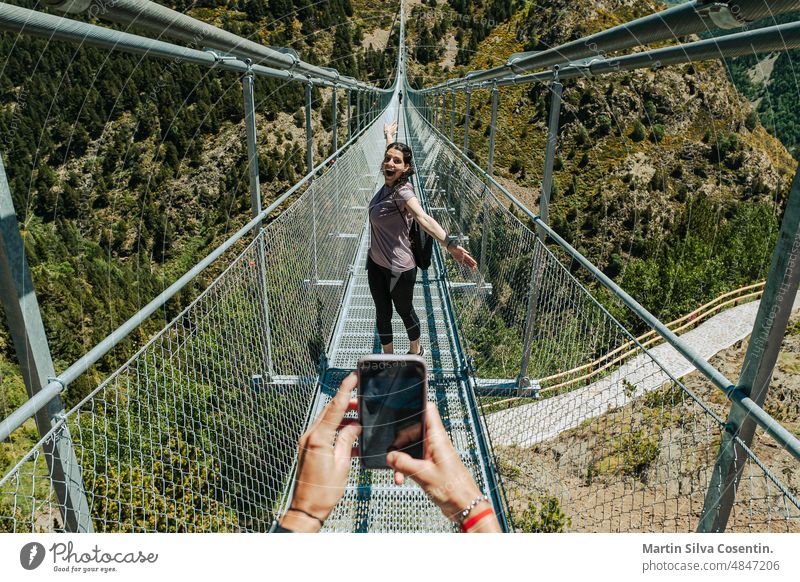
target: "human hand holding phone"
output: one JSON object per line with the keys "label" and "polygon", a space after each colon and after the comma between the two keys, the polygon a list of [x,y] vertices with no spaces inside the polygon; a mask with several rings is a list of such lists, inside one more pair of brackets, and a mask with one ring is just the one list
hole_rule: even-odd
{"label": "human hand holding phone", "polygon": [[349,397],[357,384],[356,374],[350,374],[342,382],[334,398],[328,403],[314,423],[299,439],[297,471],[291,507],[281,520],[281,526],[295,532],[317,532],[344,494],[349,474],[354,441],[361,432],[361,427],[356,421],[343,421],[347,410],[356,408],[356,402]]}
{"label": "human hand holding phone", "polygon": [[[458,522],[459,514],[475,500],[481,497],[481,493],[472,476],[462,462],[447,434],[435,403],[428,402],[424,417],[425,421],[424,431],[425,451],[423,459],[415,459],[401,451],[392,451],[387,456],[387,463],[395,472],[395,483],[402,484],[407,476],[420,485],[448,519]],[[492,515],[490,519],[484,519],[476,527],[475,531],[501,532],[496,516]],[[490,507],[486,500],[474,506],[475,511]]]}

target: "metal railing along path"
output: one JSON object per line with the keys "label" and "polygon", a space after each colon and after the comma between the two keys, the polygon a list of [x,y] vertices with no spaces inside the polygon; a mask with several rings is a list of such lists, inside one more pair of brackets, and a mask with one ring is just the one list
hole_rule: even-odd
{"label": "metal railing along path", "polygon": [[334,69],[316,66],[301,60],[295,51],[288,49],[275,49],[244,38],[148,0],[45,0],[46,4],[60,11],[71,14],[88,14],[95,17],[149,32],[165,38],[171,38],[193,44],[200,43],[204,46],[221,51],[223,55],[237,57],[242,60],[249,58],[256,64],[290,72],[298,76],[317,79],[348,88],[373,89],[369,84],[360,82],[350,77],[342,76]]}

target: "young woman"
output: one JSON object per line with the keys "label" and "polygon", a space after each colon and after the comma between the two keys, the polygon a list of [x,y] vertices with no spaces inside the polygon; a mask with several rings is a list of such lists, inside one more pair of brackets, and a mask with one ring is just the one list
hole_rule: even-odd
{"label": "young woman", "polygon": [[370,291],[376,307],[376,323],[383,353],[393,353],[393,334],[391,322],[393,305],[404,324],[410,341],[409,353],[422,355],[419,319],[413,308],[413,290],[416,280],[416,266],[411,248],[409,236],[412,219],[448,251],[455,261],[472,269],[478,264],[467,250],[450,240],[444,229],[422,209],[409,178],[413,173],[411,149],[407,145],[394,141],[398,123],[394,122],[390,125],[384,125],[386,148],[382,168],[385,184],[375,195],[369,205],[369,216],[371,232],[371,243],[368,255],[367,268]]}

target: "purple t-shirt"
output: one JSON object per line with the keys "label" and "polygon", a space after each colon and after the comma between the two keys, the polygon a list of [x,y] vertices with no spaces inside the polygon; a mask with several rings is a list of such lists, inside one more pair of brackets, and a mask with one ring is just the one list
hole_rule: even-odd
{"label": "purple t-shirt", "polygon": [[371,232],[371,245],[369,251],[369,256],[376,264],[395,271],[405,271],[416,267],[410,244],[409,233],[413,216],[406,208],[406,202],[416,196],[411,182],[407,182],[392,193],[390,188],[385,185],[376,193],[369,205],[369,216]]}

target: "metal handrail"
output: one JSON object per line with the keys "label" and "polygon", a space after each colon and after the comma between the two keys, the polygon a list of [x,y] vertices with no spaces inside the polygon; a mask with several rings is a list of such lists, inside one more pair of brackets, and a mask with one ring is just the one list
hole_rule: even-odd
{"label": "metal handrail", "polygon": [[73,14],[87,13],[98,18],[133,27],[141,28],[165,38],[171,38],[193,43],[201,39],[204,45],[243,58],[251,58],[253,62],[350,88],[375,89],[369,85],[348,77],[342,77],[336,70],[313,65],[301,60],[294,52],[286,49],[278,50],[263,45],[148,0],[115,0],[106,2],[95,0],[45,0],[46,4],[62,12]]}
{"label": "metal handrail", "polygon": [[427,89],[431,91],[474,85],[488,81],[499,81],[513,75],[554,66],[563,66],[584,59],[603,57],[608,53],[717,29],[735,29],[760,19],[783,14],[800,9],[800,1],[782,1],[766,3],[761,0],[736,0],[723,3],[700,0],[673,7],[543,51],[512,54],[505,64],[488,70],[471,73],[462,78],[450,80]]}
{"label": "metal handrail", "polygon": [[572,63],[564,67],[556,67],[552,70],[529,75],[513,77],[496,81],[497,86],[517,85],[533,82],[544,82],[556,79],[589,78],[603,74],[652,68],[658,69],[670,65],[675,65],[707,60],[751,55],[757,53],[784,51],[800,48],[800,21],[709,39],[607,59],[601,58],[592,59],[584,63]]}
{"label": "metal handrail", "polygon": [[[481,88],[520,85],[535,82],[544,82],[577,78],[591,78],[597,75],[687,63],[712,59],[751,55],[756,52],[766,52],[783,51],[800,48],[800,23],[789,23],[781,25],[710,39],[608,59],[601,58],[591,59],[584,63],[572,63],[562,67],[557,65],[550,70],[528,75],[508,77],[494,81],[487,81],[460,86],[455,88]],[[432,90],[423,88],[420,93],[426,95],[431,94]]]}
{"label": "metal handrail", "polygon": [[281,70],[257,64],[249,65],[244,58],[228,58],[213,51],[194,49],[82,22],[6,4],[0,2],[0,31],[9,31],[47,39],[53,39],[135,54],[144,55],[223,69],[243,74],[251,71],[258,76],[294,81],[310,82],[315,85],[329,87],[348,88],[360,90],[372,89],[369,85],[360,84],[353,85],[344,80],[333,81],[320,77],[309,77],[303,71]]}

